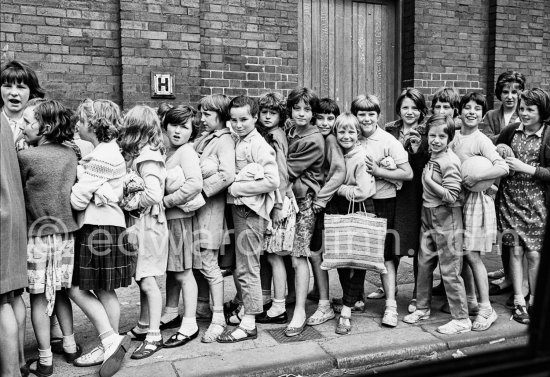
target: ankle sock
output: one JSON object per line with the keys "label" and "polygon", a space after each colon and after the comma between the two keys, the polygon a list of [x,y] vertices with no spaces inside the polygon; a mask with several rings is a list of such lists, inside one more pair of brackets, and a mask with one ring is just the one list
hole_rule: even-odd
{"label": "ankle sock", "polygon": [[213,313],[212,318],[212,322],[215,323],[225,323],[225,317],[224,315],[223,306],[213,306],[212,311]]}
{"label": "ankle sock", "polygon": [[48,348],[44,350],[38,349],[39,353],[39,363],[43,365],[49,366],[53,364],[53,353],[52,355],[51,347]]}
{"label": "ankle sock", "polygon": [[526,304],[524,296],[521,294],[519,295],[514,295],[514,306],[520,305],[521,306],[526,306]]}
{"label": "ankle sock", "polygon": [[120,335],[117,334],[111,329],[101,334],[100,333],[99,337],[104,350],[107,350],[111,344],[112,344],[119,339]]}
{"label": "ankle sock", "polygon": [[156,341],[162,340],[162,338],[160,330],[152,330],[154,331],[149,330],[147,333],[146,338],[146,340],[151,342]]}
{"label": "ankle sock", "polygon": [[350,307],[343,305],[341,311],[341,316],[347,317],[351,317],[351,307]]}
{"label": "ankle sock", "polygon": [[149,329],[149,325],[147,324],[142,324],[142,323],[138,321],[137,326],[136,326],[133,328],[134,332],[139,334],[143,334],[147,333]]}
{"label": "ankle sock", "polygon": [[[236,315],[232,315],[230,318],[230,322],[235,323],[239,322],[239,320]],[[239,311],[238,314],[242,321],[242,319],[244,316],[244,306],[242,306]]]}
{"label": "ankle sock", "polygon": [[387,299],[386,301],[385,299],[385,308],[388,309],[392,310],[397,311],[397,305],[396,300]]}
{"label": "ankle sock", "polygon": [[270,308],[267,312],[268,317],[275,317],[279,315],[280,315],[286,311],[286,300],[284,299],[279,300],[277,299],[272,299],[272,304]]}
{"label": "ankle sock", "polygon": [[486,314],[490,314],[492,310],[492,307],[490,303],[480,303],[479,306],[479,313]]}
{"label": "ankle sock", "polygon": [[318,304],[318,308],[322,308],[324,309],[328,307],[330,307],[330,301],[328,300],[319,300]]}
{"label": "ankle sock", "polygon": [[241,327],[247,330],[252,330],[256,327],[255,322],[255,316],[253,315],[244,315],[240,324],[240,328]]}
{"label": "ankle sock", "polygon": [[73,334],[67,336],[63,336],[63,350],[67,353],[73,353],[77,352],[77,348],[74,336],[74,332]]}
{"label": "ankle sock", "polygon": [[197,323],[196,321],[196,317],[183,317],[181,323],[180,330],[179,328],[178,332],[184,335],[189,336],[193,335],[198,329]]}

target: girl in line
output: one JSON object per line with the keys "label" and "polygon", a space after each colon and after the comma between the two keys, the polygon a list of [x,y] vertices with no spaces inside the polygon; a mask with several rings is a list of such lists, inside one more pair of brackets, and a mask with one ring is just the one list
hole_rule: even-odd
{"label": "girl in line", "polygon": [[[513,319],[527,325],[530,321],[530,307],[534,304],[535,289],[547,217],[547,209],[550,202],[549,188],[550,176],[550,162],[548,156],[550,141],[550,134],[547,123],[550,118],[550,95],[539,87],[522,92],[519,108],[521,123],[507,126],[502,132],[497,140],[497,144],[503,143],[511,147],[515,157],[507,157],[506,162],[513,174],[505,178],[501,183],[497,201],[499,228],[502,232],[503,245],[510,255],[510,267],[514,293],[514,304]],[[528,265],[528,279],[530,291],[529,306],[525,301],[522,290],[524,255]]]}
{"label": "girl in line", "polygon": [[80,355],[81,350],[74,341],[72,310],[68,297],[64,294],[56,296],[56,292],[71,287],[73,269],[74,241],[73,232],[79,228],[74,218],[70,202],[71,189],[76,179],[78,157],[74,150],[62,144],[73,138],[74,130],[71,120],[72,112],[60,103],[52,100],[47,101],[38,99],[29,102],[23,114],[24,126],[23,133],[25,140],[32,148],[20,151],[18,156],[26,202],[28,232],[27,261],[27,272],[31,302],[31,318],[38,343],[39,357],[37,365],[33,372],[42,376],[53,375],[53,358],[50,343],[50,317],[55,307],[59,317],[63,335],[63,347],[66,358],[71,362]]}
{"label": "girl in line", "polygon": [[[495,147],[488,137],[481,133],[479,126],[486,111],[486,101],[484,96],[475,92],[471,92],[462,97],[459,107],[462,120],[462,128],[457,133],[450,146],[460,159],[462,164],[471,156],[483,156],[490,160],[492,164],[490,168],[476,175],[463,175],[463,185],[465,189],[463,214],[465,263],[472,269],[473,279],[479,293],[479,311],[471,327],[475,331],[486,331],[498,317],[489,300],[489,286],[486,268],[480,254],[490,252],[497,238],[496,214],[493,198],[484,192],[475,192],[468,190],[480,181],[499,178],[508,174],[509,169],[507,165],[497,152]],[[458,322],[451,321],[442,332],[450,334],[465,331],[467,326]],[[470,302],[476,293],[472,291],[474,284],[466,280],[470,278],[463,271],[468,302],[468,306],[476,306],[476,302]]]}
{"label": "girl in line", "polygon": [[118,106],[111,101],[86,99],[79,106],[77,110],[78,121],[77,126],[81,139],[93,144],[93,150],[80,161],[77,177],[78,181],[72,188],[71,197],[71,204],[74,210],[78,211],[77,218],[80,229],[76,234],[76,243],[73,282],[70,292],[70,297],[85,313],[99,333],[100,343],[89,352],[75,360],[74,365],[83,367],[102,364],[99,374],[103,377],[112,375],[117,372],[130,343],[129,336],[119,336],[120,306],[115,289],[130,286],[132,277],[132,263],[128,243],[125,234],[126,224],[124,214],[118,203],[123,193],[123,183],[126,172],[126,164],[116,141],[121,125],[121,114]]}
{"label": "girl in line", "polygon": [[428,112],[424,96],[417,88],[406,88],[396,100],[396,112],[400,119],[386,125],[385,130],[399,140],[407,152],[410,165],[413,171],[413,179],[409,181],[403,181],[401,189],[397,191],[396,200],[395,229],[398,233],[400,242],[397,247],[395,263],[397,272],[400,257],[408,256],[413,258],[413,269],[415,280],[412,297],[409,304],[408,310],[411,314],[416,308],[416,280],[418,272],[418,265],[419,237],[421,222],[422,172],[429,158],[426,131],[424,124],[424,120]]}
{"label": "girl in line", "polygon": [[[200,102],[201,122],[204,131],[194,142],[194,147],[199,156],[200,165],[203,182],[202,194],[205,198],[206,204],[197,211],[201,265],[197,279],[199,286],[199,298],[201,291],[200,280],[206,279],[212,302],[212,316],[210,325],[200,341],[207,343],[215,342],[226,328],[223,303],[224,295],[223,277],[218,262],[219,251],[224,242],[225,224],[225,214],[227,187],[235,180],[235,142],[231,135],[230,129],[226,125],[228,118],[228,108],[230,101],[225,95],[216,94],[203,97]],[[204,304],[208,308],[208,301]]]}
{"label": "girl in line", "polygon": [[463,280],[460,275],[463,260],[462,255],[463,236],[461,232],[463,228],[461,201],[460,195],[462,182],[459,159],[448,147],[449,142],[453,139],[455,132],[455,124],[450,116],[440,115],[434,115],[426,122],[426,128],[431,154],[430,160],[426,166],[422,175],[423,191],[422,224],[421,231],[419,236],[421,249],[418,255],[417,308],[413,313],[404,317],[403,321],[410,324],[430,318],[431,292],[433,281],[433,272],[439,262],[441,267],[442,279],[445,285],[453,322],[463,325],[464,331],[469,331],[471,327],[471,322],[468,316],[466,294]]}
{"label": "girl in line", "polygon": [[165,148],[162,141],[162,133],[159,119],[153,109],[147,106],[137,105],[124,116],[122,131],[118,139],[120,148],[129,168],[136,172],[144,180],[144,190],[139,192],[139,197],[137,209],[140,213],[139,217],[128,216],[127,221],[128,228],[132,227],[132,232],[137,238],[137,259],[135,267],[135,279],[140,288],[140,297],[141,307],[138,325],[130,331],[134,338],[143,341],[130,357],[134,359],[143,359],[151,356],[163,347],[163,339],[159,328],[162,308],[162,296],[155,278],[165,274],[168,256],[168,232],[164,207],[162,203],[166,178],[165,155]]}
{"label": "girl in line", "polygon": [[[327,207],[327,214],[348,214],[351,208],[352,213],[366,210],[369,214],[375,212],[373,200],[370,198],[376,193],[376,185],[374,177],[367,171],[365,162],[367,154],[366,148],[357,141],[360,133],[360,127],[359,122],[353,114],[347,112],[338,116],[334,125],[334,131],[338,144],[343,151],[345,163],[345,178],[343,184],[339,187],[336,195]],[[366,270],[347,268],[337,268],[343,292],[343,304],[335,331],[337,334],[344,335],[351,333],[351,316],[352,308],[355,304],[358,293],[363,291]]]}
{"label": "girl in line", "polygon": [[[201,193],[203,181],[198,156],[194,149],[191,141],[197,133],[197,129],[194,124],[196,110],[189,106],[180,105],[168,110],[163,119],[162,125],[166,135],[167,160],[166,165],[168,177],[166,191],[163,201],[166,209],[166,215],[170,237],[169,244],[166,286],[166,305],[165,314],[174,316],[165,320],[165,326],[172,323],[180,327],[177,333],[171,336],[165,344],[166,348],[181,346],[198,336],[198,327],[196,321],[197,287],[192,268],[200,268],[200,247],[195,231],[198,226],[194,210],[184,210],[183,205],[189,202]],[[168,183],[173,179],[175,171],[180,171],[184,179],[176,179],[179,187],[175,190]],[[184,311],[182,319],[178,315],[178,302],[181,291],[183,295]]]}

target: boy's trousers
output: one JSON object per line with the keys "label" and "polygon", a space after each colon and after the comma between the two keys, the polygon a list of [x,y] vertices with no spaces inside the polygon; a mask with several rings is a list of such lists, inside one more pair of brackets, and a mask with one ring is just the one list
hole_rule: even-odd
{"label": "boy's trousers", "polygon": [[457,319],[468,319],[468,313],[466,295],[463,279],[460,275],[462,269],[463,255],[463,230],[462,207],[449,207],[442,205],[434,208],[422,207],[421,217],[420,250],[418,257],[417,300],[417,309],[422,310],[430,309],[432,293],[433,273],[439,260],[442,278],[445,288],[452,318]]}
{"label": "boy's trousers", "polygon": [[260,275],[260,257],[264,236],[269,221],[262,218],[245,205],[232,205],[232,211],[235,234],[235,245],[236,269],[237,277],[241,287],[244,310],[244,314],[252,315],[263,313],[263,305]]}

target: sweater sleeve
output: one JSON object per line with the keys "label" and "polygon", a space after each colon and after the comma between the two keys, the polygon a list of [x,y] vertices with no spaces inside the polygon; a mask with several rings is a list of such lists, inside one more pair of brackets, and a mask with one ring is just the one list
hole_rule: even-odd
{"label": "sweater sleeve", "polygon": [[496,146],[486,138],[480,139],[480,149],[483,156],[487,158],[492,162],[495,167],[498,167],[504,170],[505,174],[509,174],[509,168],[504,159],[500,156],[496,150]]}
{"label": "sweater sleeve", "polygon": [[314,140],[305,140],[299,149],[293,152],[289,152],[287,162],[289,177],[291,181],[295,180],[299,177],[316,161],[323,157],[324,152],[323,145],[317,145]]}
{"label": "sweater sleeve", "polygon": [[314,203],[324,208],[325,208],[327,203],[332,199],[333,195],[337,193],[339,187],[344,183],[346,172],[344,157],[341,148],[338,146],[335,138],[329,135],[326,140],[325,149],[326,147],[326,156],[325,160],[329,162],[329,170],[324,185],[318,193]]}
{"label": "sweater sleeve", "polygon": [[266,148],[266,144],[262,143],[254,146],[254,161],[263,167],[264,171],[264,177],[257,180],[235,182],[231,185],[230,190],[231,195],[235,197],[259,195],[277,190],[279,186],[280,182],[277,164],[274,151],[271,147]]}
{"label": "sweater sleeve", "polygon": [[156,161],[147,160],[140,163],[138,167],[139,173],[144,181],[144,190],[141,194],[139,205],[140,208],[147,208],[162,201],[164,195],[162,170],[164,167],[163,163]]}
{"label": "sweater sleeve", "polygon": [[376,185],[374,176],[367,172],[364,161],[362,161],[356,165],[354,170],[355,184],[353,185],[340,185],[337,191],[338,195],[346,197],[346,199],[361,202],[376,194]]}
{"label": "sweater sleeve", "polygon": [[462,178],[461,176],[459,160],[454,161],[449,159],[445,164],[440,164],[442,179],[441,185],[444,190],[444,194],[441,200],[446,204],[452,204],[456,202],[460,193],[461,189]]}
{"label": "sweater sleeve", "polygon": [[70,199],[72,208],[79,211],[86,209],[94,194],[109,178],[105,175],[105,169],[110,165],[106,164],[102,164],[99,160],[93,159],[83,165],[83,172],[76,183],[73,185]]}
{"label": "sweater sleeve", "polygon": [[203,190],[207,197],[213,196],[221,192],[233,183],[236,174],[235,159],[235,147],[234,142],[230,135],[226,137],[219,137],[217,148],[217,153],[219,164],[218,172],[205,179],[203,182]]}
{"label": "sweater sleeve", "polygon": [[179,155],[179,159],[178,164],[182,169],[185,177],[185,181],[178,190],[164,197],[164,201],[168,209],[169,208],[186,203],[202,191],[203,182],[199,159],[197,154],[192,148],[188,149],[186,147]]}

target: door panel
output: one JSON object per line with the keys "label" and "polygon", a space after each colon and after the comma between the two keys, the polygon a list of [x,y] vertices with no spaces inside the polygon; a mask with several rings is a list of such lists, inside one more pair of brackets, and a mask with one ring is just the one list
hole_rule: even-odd
{"label": "door panel", "polygon": [[373,0],[360,1],[342,0],[299,0],[299,26],[298,30],[299,50],[299,70],[300,84],[313,89],[322,97],[329,96],[338,102],[342,111],[349,110],[352,99],[360,94],[373,93],[380,98],[382,111],[380,124],[395,119],[394,106],[399,88],[397,71],[398,67],[397,61],[396,6],[395,1]]}

